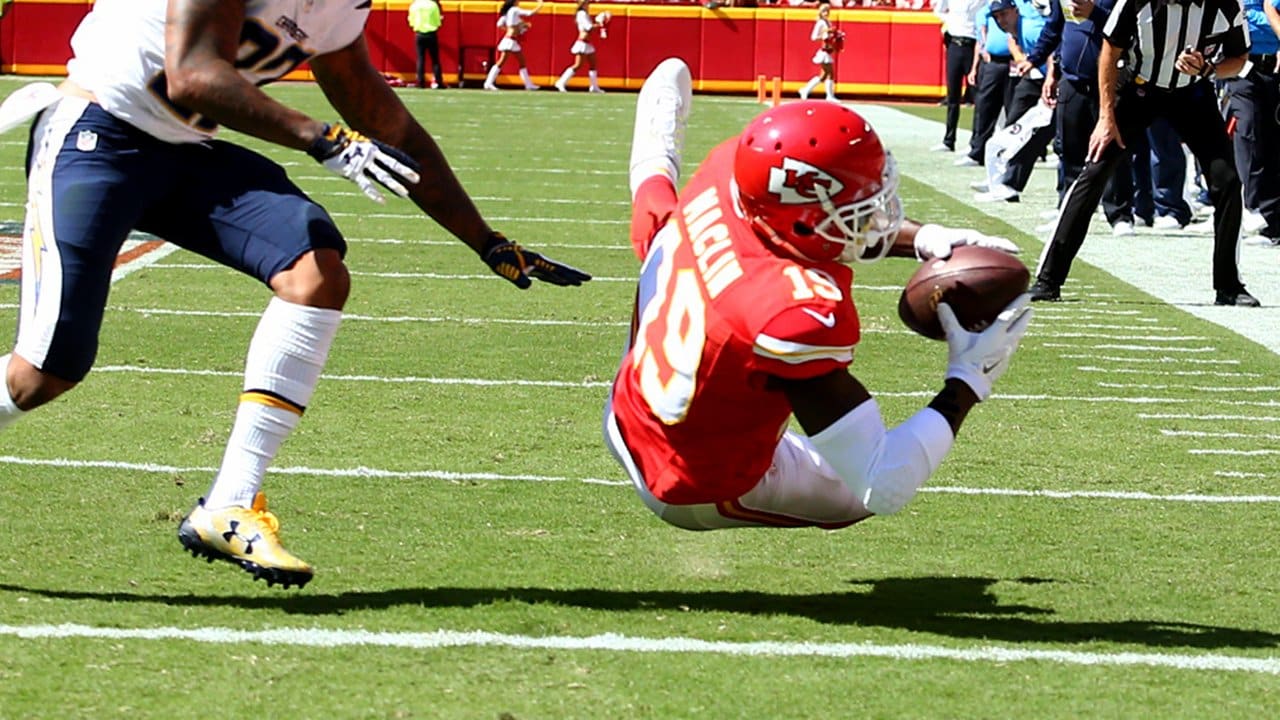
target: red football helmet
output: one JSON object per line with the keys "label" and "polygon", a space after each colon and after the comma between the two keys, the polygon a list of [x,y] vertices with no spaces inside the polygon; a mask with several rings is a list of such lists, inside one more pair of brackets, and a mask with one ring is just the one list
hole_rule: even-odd
{"label": "red football helmet", "polygon": [[758,116],[742,132],[734,158],[733,189],[739,208],[758,233],[791,254],[811,261],[872,262],[883,257],[893,244],[903,219],[896,165],[869,124],[858,114],[842,105],[818,100],[783,104]]}

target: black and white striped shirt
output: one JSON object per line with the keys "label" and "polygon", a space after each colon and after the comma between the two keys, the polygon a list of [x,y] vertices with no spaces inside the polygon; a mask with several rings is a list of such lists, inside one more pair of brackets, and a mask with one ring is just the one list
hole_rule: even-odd
{"label": "black and white striped shirt", "polygon": [[1180,72],[1174,67],[1177,56],[1187,47],[1198,49],[1207,59],[1215,63],[1247,53],[1250,46],[1250,39],[1240,0],[1118,0],[1103,30],[1103,36],[1117,48],[1131,49],[1135,75],[1139,81],[1164,89],[1176,89],[1190,85],[1200,79]]}

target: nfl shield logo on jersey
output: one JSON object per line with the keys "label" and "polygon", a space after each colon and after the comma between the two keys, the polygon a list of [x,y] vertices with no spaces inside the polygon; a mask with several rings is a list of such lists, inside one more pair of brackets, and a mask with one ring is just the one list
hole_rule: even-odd
{"label": "nfl shield logo on jersey", "polygon": [[76,145],[77,149],[83,152],[91,152],[97,148],[98,136],[96,132],[89,130],[82,130],[77,134]]}
{"label": "nfl shield logo on jersey", "polygon": [[804,204],[818,201],[819,197],[815,189],[821,186],[824,190],[824,195],[828,197],[838,194],[843,188],[843,184],[830,174],[812,165],[790,157],[784,157],[781,168],[773,167],[769,169],[768,191],[777,196],[782,204]]}

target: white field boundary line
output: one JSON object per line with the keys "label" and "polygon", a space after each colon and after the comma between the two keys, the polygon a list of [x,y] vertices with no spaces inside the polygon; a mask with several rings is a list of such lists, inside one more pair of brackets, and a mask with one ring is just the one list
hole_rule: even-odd
{"label": "white field boundary line", "polygon": [[[397,324],[406,323],[446,323],[482,326],[486,325],[555,326],[596,328],[603,327],[630,327],[630,321],[590,320],[520,319],[514,318],[471,318],[456,316],[381,316],[343,313],[343,321],[350,321]],[[147,316],[169,316],[260,319],[262,313],[254,311],[220,311],[160,308],[108,307],[107,311],[132,313]],[[1063,334],[1038,332],[1033,334],[1038,337],[1057,338],[1068,337],[1106,339],[1131,339],[1157,341],[1172,340],[1205,340],[1209,338],[1192,336],[1181,338],[1149,337],[1118,337],[1077,333]],[[877,328],[863,328],[864,334],[911,335],[915,334],[907,328],[882,329]],[[0,302],[0,309],[17,309],[17,304]],[[1111,370],[1099,369],[1104,372],[1117,372]],[[1155,374],[1178,374],[1174,373],[1150,373]]]}
{"label": "white field boundary line", "polygon": [[[1214,495],[1190,493],[1156,494],[1138,491],[1085,491],[1029,490],[1006,488],[983,488],[938,485],[921,488],[922,493],[1060,500],[1106,500],[1219,504],[1280,504],[1280,495]],[[269,468],[268,473],[274,476],[304,476],[342,478],[364,478],[398,480],[439,480],[453,482],[482,481],[543,482],[551,483],[568,482],[617,487],[631,487],[630,481],[583,477],[549,476],[525,474],[471,473],[433,470],[401,471],[365,467],[347,468],[321,468],[293,466]],[[174,475],[212,474],[218,470],[214,467],[189,467],[101,460],[43,459],[0,455],[0,465],[105,470]]]}
{"label": "white field boundary line", "polygon": [[[412,376],[392,377],[369,375],[325,375],[321,378],[328,381],[375,382],[393,384],[419,383],[434,385],[479,386],[517,386],[586,389],[609,388],[612,381],[573,381],[481,378],[452,378]],[[1230,400],[1218,398],[1195,398],[1086,396],[1078,397],[1041,394],[994,394],[994,398],[1010,401],[1088,403],[1149,404],[1213,404],[1235,406],[1280,407],[1280,400]],[[202,376],[243,378],[243,372],[206,369],[165,368],[124,365],[106,365],[94,368],[94,372]],[[898,392],[881,391],[874,394],[883,397],[912,398],[933,398],[937,391],[922,390]]]}
{"label": "white field boundary line", "polygon": [[963,648],[918,644],[832,643],[766,641],[760,642],[711,641],[682,637],[645,638],[609,633],[587,636],[533,636],[477,631],[388,632],[307,628],[282,628],[254,631],[217,627],[187,629],[174,627],[116,628],[66,624],[21,626],[0,625],[0,634],[24,640],[88,638],[107,640],[182,641],[211,644],[254,644],[319,648],[372,647],[430,650],[465,647],[498,647],[525,650],[594,651],[632,653],[674,653],[756,657],[880,658],[917,661],[940,660],[981,663],[1040,662],[1074,665],[1113,667],[1147,666],[1192,671],[1280,674],[1280,659],[1216,654],[1115,653],[1025,649],[994,646]]}

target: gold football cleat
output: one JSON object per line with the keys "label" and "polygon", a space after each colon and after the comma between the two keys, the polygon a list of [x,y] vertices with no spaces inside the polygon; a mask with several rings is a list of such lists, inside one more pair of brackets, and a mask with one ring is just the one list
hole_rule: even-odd
{"label": "gold football cleat", "polygon": [[303,587],[315,575],[312,566],[291,554],[283,547],[278,535],[279,522],[276,516],[267,510],[265,494],[260,491],[255,497],[251,508],[234,506],[211,510],[205,508],[203,498],[181,522],[178,532],[178,537],[184,548],[197,557],[205,557],[208,561],[223,560],[238,565],[257,579],[263,578],[269,586],[279,583],[286,589],[292,586]]}

